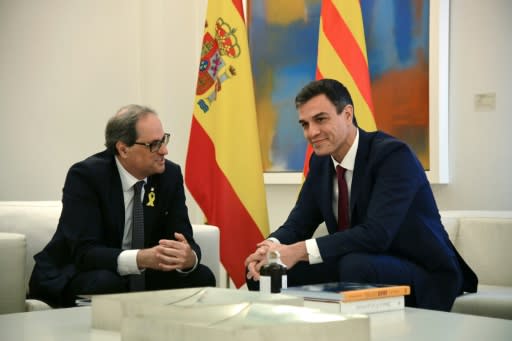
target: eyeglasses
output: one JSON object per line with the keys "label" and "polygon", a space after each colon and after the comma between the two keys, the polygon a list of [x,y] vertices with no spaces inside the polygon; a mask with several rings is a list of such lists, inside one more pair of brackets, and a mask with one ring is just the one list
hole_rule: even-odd
{"label": "eyeglasses", "polygon": [[150,143],[138,142],[134,142],[134,144],[141,145],[148,147],[148,148],[152,154],[158,151],[162,146],[162,145],[166,146],[168,143],[170,138],[170,134],[169,133],[165,133],[161,140],[156,140]]}

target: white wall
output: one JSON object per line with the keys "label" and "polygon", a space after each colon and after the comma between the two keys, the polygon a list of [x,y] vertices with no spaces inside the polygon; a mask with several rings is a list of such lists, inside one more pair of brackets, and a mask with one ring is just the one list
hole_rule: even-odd
{"label": "white wall", "polygon": [[105,122],[121,106],[130,103],[148,104],[159,112],[165,128],[172,134],[169,158],[184,165],[195,88],[197,64],[199,56],[207,0],[188,1],[146,0],[0,0],[0,172],[3,189],[0,193],[0,200],[55,200],[60,198],[66,172],[72,163],[82,159],[103,148]]}
{"label": "white wall", "polygon": [[103,131],[106,121],[119,107],[128,102],[137,102],[141,100],[139,42],[140,20],[136,0],[103,1],[55,0],[38,1],[22,0],[17,1],[1,0],[0,5],[0,164],[2,183],[1,200],[46,199],[59,199],[67,168],[74,162],[101,148],[103,143]]}
{"label": "white wall", "polygon": [[[450,115],[449,119],[450,163],[451,182],[447,185],[437,185],[433,186],[435,196],[441,209],[471,209],[510,210],[512,206],[512,138],[510,132],[512,125],[512,63],[512,47],[510,36],[512,32],[512,2],[507,0],[475,1],[451,0],[450,63]],[[496,93],[496,111],[479,112],[474,109],[474,95],[481,93]]]}
{"label": "white wall", "polygon": [[[169,158],[184,166],[206,4],[206,0],[184,1],[158,0],[0,0],[0,169],[1,181],[0,200],[59,200],[66,171],[72,163],[102,149],[104,127],[107,120],[120,106],[130,103],[148,104],[158,111],[167,130],[172,133]],[[475,1],[451,0],[450,63],[450,185],[432,185],[440,209],[469,209],[512,210],[512,152],[510,148],[512,69],[512,47],[510,42],[512,3],[507,0]],[[271,225],[274,229],[285,219],[297,195],[298,185],[267,185],[267,194]],[[474,111],[474,94],[496,92],[496,110],[489,112]],[[201,213],[189,197],[192,221],[200,221]]]}

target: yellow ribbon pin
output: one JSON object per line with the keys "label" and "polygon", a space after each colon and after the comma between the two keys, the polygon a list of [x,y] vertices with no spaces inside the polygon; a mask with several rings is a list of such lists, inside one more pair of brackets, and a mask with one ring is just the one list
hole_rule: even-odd
{"label": "yellow ribbon pin", "polygon": [[148,194],[148,201],[146,205],[146,206],[150,207],[154,207],[154,202],[156,198],[156,196],[154,192],[154,188],[151,188],[151,190]]}

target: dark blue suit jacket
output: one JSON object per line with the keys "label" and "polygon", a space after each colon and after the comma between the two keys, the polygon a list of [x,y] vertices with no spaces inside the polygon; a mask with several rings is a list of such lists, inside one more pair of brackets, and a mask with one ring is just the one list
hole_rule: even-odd
{"label": "dark blue suit jacket", "polygon": [[[110,151],[103,151],[73,165],[68,172],[63,191],[63,206],[56,232],[47,246],[34,257],[36,263],[30,281],[30,294],[39,298],[59,304],[64,287],[77,272],[101,269],[117,272],[117,259],[122,250],[121,248],[125,221],[124,202],[120,178],[114,156]],[[182,174],[179,165],[166,160],[164,173],[148,177],[143,200],[145,228],[145,247],[157,246],[159,239],[174,239],[174,232],[182,233],[200,260],[201,254],[199,246],[194,241],[185,200]],[[155,194],[154,207],[148,206],[148,194],[152,189]],[[150,288],[154,270],[148,269],[146,273],[146,283]]]}
{"label": "dark blue suit jacket", "polygon": [[476,292],[477,277],[458,254],[450,241],[441,221],[434,197],[422,166],[407,145],[381,132],[367,133],[359,129],[359,142],[355,163],[351,188],[350,209],[350,229],[337,234],[337,221],[332,209],[334,169],[331,156],[320,157],[313,155],[310,162],[310,170],[302,188],[296,204],[285,223],[271,235],[285,244],[289,244],[310,238],[320,223],[324,221],[330,234],[316,239],[323,261],[332,261],[351,253],[387,254],[410,260],[429,272],[436,286],[417,284],[414,291],[419,305],[430,306],[429,301],[440,301],[451,307],[456,294],[450,294],[445,288],[455,280],[461,271],[464,278],[463,291]]}

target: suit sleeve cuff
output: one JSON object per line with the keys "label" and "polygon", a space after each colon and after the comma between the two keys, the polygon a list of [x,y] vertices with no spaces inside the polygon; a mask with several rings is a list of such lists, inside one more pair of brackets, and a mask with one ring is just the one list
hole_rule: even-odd
{"label": "suit sleeve cuff", "polygon": [[268,240],[275,243],[280,244],[280,242],[277,238],[273,237],[271,237],[266,240]]}

